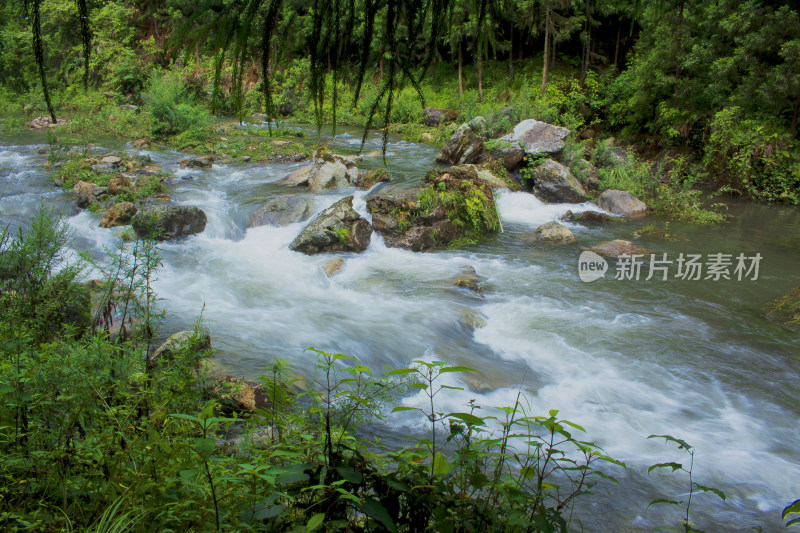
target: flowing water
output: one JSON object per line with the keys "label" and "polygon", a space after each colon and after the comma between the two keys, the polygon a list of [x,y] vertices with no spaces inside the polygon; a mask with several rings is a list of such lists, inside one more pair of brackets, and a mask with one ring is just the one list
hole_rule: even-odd
{"label": "flowing water", "polygon": [[[169,191],[178,203],[201,206],[209,218],[203,234],[161,246],[163,262],[155,287],[169,313],[164,333],[189,328],[200,313],[216,347],[218,361],[230,373],[251,377],[268,372],[275,357],[289,360],[300,374],[314,365],[306,346],[355,355],[373,369],[405,367],[414,359],[442,360],[479,369],[455,380],[467,389],[437,396],[437,411],[463,411],[471,398],[484,408],[479,414],[493,414],[491,407],[513,405],[520,385],[536,415],[551,409],[588,429],[586,438],[597,442],[610,455],[627,463],[627,470],[608,468],[621,482],[599,485],[596,496],[579,502],[577,513],[586,531],[646,531],[679,520],[677,508],[646,507],[653,498],[686,498],[686,478],[659,472],[647,475],[647,464],[686,459],[662,441],[646,440],[649,434],[671,434],[695,445],[695,481],[725,490],[726,504],[707,494],[693,499],[695,521],[708,531],[750,531],[754,526],[781,532],[780,508],[800,496],[800,415],[798,334],[762,316],[766,304],[797,284],[800,267],[800,209],[729,202],[733,222],[710,228],[672,222],[670,232],[682,237],[674,242],[646,236],[636,242],[673,260],[681,253],[762,254],[758,281],[683,281],[670,272],[670,280],[614,280],[614,263],[605,278],[588,284],[579,280],[577,263],[582,247],[617,238],[630,239],[643,225],[665,223],[653,217],[591,228],[568,223],[579,244],[552,248],[531,243],[525,234],[566,212],[597,208],[585,205],[546,205],[525,192],[499,194],[498,203],[504,231],[468,249],[423,254],[387,248],[377,233],[365,253],[344,255],[343,270],[329,279],[321,269],[331,255],[306,256],[287,249],[304,225],[248,228],[248,216],[262,201],[275,195],[298,192],[275,183],[301,164],[248,164],[225,161],[208,170],[181,170],[175,162],[185,155],[169,151],[144,152],[175,175]],[[0,224],[23,225],[41,202],[64,209],[76,234],[75,247],[101,257],[120,229],[99,229],[100,215],[75,211],[73,194],[54,187],[37,149],[45,145],[41,134],[0,138]],[[415,183],[434,165],[435,147],[391,140],[386,159],[395,187]],[[375,432],[396,439],[421,428],[421,420],[392,415],[392,425],[376,426]],[[480,275],[483,296],[453,286],[453,278],[469,265]],[[350,131],[330,139],[330,147],[343,153],[358,151],[360,132]],[[306,194],[318,212],[353,190]],[[363,192],[355,192],[355,208],[367,217]],[[134,152],[129,145],[108,141],[102,148]],[[364,152],[381,148],[378,135],[370,136]],[[382,158],[368,155],[362,167],[379,167]],[[422,395],[402,399],[408,405],[422,405]]]}

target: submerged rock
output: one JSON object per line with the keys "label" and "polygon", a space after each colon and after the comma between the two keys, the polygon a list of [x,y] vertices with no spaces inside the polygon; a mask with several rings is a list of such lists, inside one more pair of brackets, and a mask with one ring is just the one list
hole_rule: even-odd
{"label": "submerged rock", "polygon": [[254,227],[267,225],[278,226],[285,226],[290,224],[308,219],[311,213],[311,205],[306,199],[299,195],[287,195],[271,199],[256,209],[249,218],[250,227]]}
{"label": "submerged rock", "polygon": [[37,117],[30,121],[29,127],[33,129],[37,129],[54,128],[58,126],[66,125],[67,121],[63,119],[57,119],[57,123],[56,121],[55,124],[49,116],[40,116],[42,117]]}
{"label": "submerged rock", "polygon": [[586,201],[586,192],[580,183],[574,176],[569,168],[553,160],[549,159],[537,166],[532,173],[533,182],[533,190],[537,197],[548,202],[561,203],[578,203]]}
{"label": "submerged rock", "polygon": [[461,269],[463,270],[453,278],[453,286],[470,290],[478,295],[482,295],[482,289],[479,283],[479,277],[473,266],[466,266]]}
{"label": "submerged rock", "polygon": [[646,255],[650,253],[650,251],[635,244],[629,241],[617,239],[612,241],[602,243],[591,248],[588,250],[602,256],[615,258],[625,254],[629,255],[638,254]]}
{"label": "submerged rock", "polygon": [[112,206],[104,215],[100,223],[100,227],[107,228],[129,224],[138,211],[138,208],[132,202],[121,202]]}
{"label": "submerged rock", "polygon": [[323,272],[330,278],[340,271],[343,267],[344,263],[344,258],[338,257],[326,262],[322,267]]}
{"label": "submerged rock", "polygon": [[353,196],[349,196],[340,200],[322,212],[305,227],[289,246],[291,250],[311,255],[319,253],[344,251],[361,252],[367,248],[371,239],[372,228],[367,220],[361,217],[352,207]]}
{"label": "submerged rock", "polygon": [[195,206],[186,206],[163,203],[149,206],[139,211],[133,218],[131,222],[133,229],[140,236],[161,241],[177,239],[204,231],[207,221],[207,216],[201,209]]}
{"label": "submerged rock", "polygon": [[[437,162],[445,164],[458,165],[468,163],[479,163],[485,161],[488,155],[484,147],[484,142],[483,138],[485,121],[481,117],[477,117],[472,121],[461,125],[442,149],[436,159]],[[476,120],[481,118],[481,122]]]}
{"label": "submerged rock", "polygon": [[570,244],[575,242],[574,234],[565,226],[554,221],[550,221],[540,226],[535,230],[531,236],[532,240],[552,244]]}
{"label": "submerged rock", "polygon": [[631,194],[627,192],[619,190],[610,189],[603,192],[598,198],[597,205],[610,213],[626,217],[639,217],[646,215],[646,204]]}

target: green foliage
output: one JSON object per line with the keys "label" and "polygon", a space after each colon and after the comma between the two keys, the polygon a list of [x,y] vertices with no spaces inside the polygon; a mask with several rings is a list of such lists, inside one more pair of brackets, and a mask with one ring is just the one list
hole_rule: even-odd
{"label": "green foliage", "polygon": [[766,201],[800,204],[800,149],[787,132],[770,124],[743,118],[741,109],[734,107],[719,111],[711,121],[709,138],[705,148],[704,162],[719,183],[726,185],[728,190]]}
{"label": "green foliage", "polygon": [[345,227],[337,228],[336,227],[335,231],[341,244],[346,244],[350,241],[351,237],[351,233],[349,228]]}
{"label": "green foliage", "polygon": [[[722,500],[726,502],[726,497],[724,493],[717,488],[704,486],[693,481],[694,471],[694,459],[695,451],[689,444],[682,440],[668,435],[650,435],[647,439],[661,438],[665,439],[665,444],[671,443],[676,444],[679,450],[682,450],[689,455],[689,464],[687,468],[682,463],[670,462],[660,463],[652,465],[648,468],[648,474],[655,470],[666,469],[670,469],[673,473],[679,471],[684,472],[688,478],[688,495],[686,501],[681,501],[669,499],[655,499],[647,507],[657,504],[664,504],[676,506],[684,510],[683,518],[680,522],[681,528],[685,533],[702,533],[690,519],[690,513],[693,496],[699,492],[714,494]],[[669,529],[678,529],[672,527]]]}
{"label": "green foliage", "polygon": [[800,324],[800,286],[797,286],[785,295],[769,305],[767,315],[774,315],[780,318],[788,324]]}
{"label": "green foliage", "polygon": [[147,88],[145,99],[150,109],[152,120],[151,132],[156,136],[165,136],[190,131],[200,131],[211,123],[211,118],[208,112],[200,106],[193,103],[192,98],[187,94],[182,82],[175,74],[169,73],[152,76]]}

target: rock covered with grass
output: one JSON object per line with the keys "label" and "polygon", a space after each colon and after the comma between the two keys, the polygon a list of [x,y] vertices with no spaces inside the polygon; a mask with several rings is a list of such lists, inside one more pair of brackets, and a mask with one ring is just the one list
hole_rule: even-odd
{"label": "rock covered with grass", "polygon": [[367,248],[371,240],[372,228],[368,221],[360,216],[352,207],[353,196],[347,196],[323,211],[307,225],[288,247],[292,250],[310,255],[319,253],[334,252],[361,252]]}
{"label": "rock covered with grass", "polygon": [[461,125],[442,149],[437,157],[436,162],[445,164],[458,165],[468,163],[479,163],[483,162],[488,158],[488,154],[484,146],[484,140],[487,126],[484,117],[477,117],[470,122]]}
{"label": "rock covered with grass", "polygon": [[501,160],[508,170],[512,170],[519,166],[525,156],[544,154],[554,157],[558,156],[564,148],[564,142],[569,133],[568,129],[532,119],[528,119],[517,124],[512,132],[500,138],[494,143],[491,151],[494,158]]}
{"label": "rock covered with grass", "polygon": [[433,250],[475,243],[486,235],[499,229],[499,221],[491,187],[488,183],[480,179],[473,168],[463,166],[429,172],[425,178],[423,187],[390,192],[369,197],[367,201],[367,207],[373,217],[373,226],[384,238],[387,246],[417,251]]}
{"label": "rock covered with grass", "polygon": [[131,224],[135,232],[141,237],[150,238],[161,241],[180,239],[204,231],[207,221],[207,215],[197,206],[187,206],[165,203],[148,206],[139,211],[131,220]]}

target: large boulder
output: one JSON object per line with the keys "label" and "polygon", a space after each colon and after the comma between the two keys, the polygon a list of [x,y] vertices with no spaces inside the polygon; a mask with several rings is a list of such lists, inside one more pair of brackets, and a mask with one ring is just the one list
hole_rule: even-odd
{"label": "large boulder", "polygon": [[646,255],[650,253],[647,249],[641,247],[629,241],[617,239],[612,241],[602,243],[591,248],[588,250],[602,256],[615,258],[621,255],[630,255],[639,254]]}
{"label": "large boulder", "polygon": [[436,159],[437,162],[444,164],[458,165],[468,163],[480,163],[486,160],[488,156],[487,152],[484,147],[485,121],[482,117],[477,117],[472,121],[461,125],[442,149]]}
{"label": "large boulder", "polygon": [[[476,172],[478,178],[486,182],[494,189],[504,189],[519,190],[519,184],[514,181],[507,175],[504,177],[499,176],[500,172],[506,173],[503,169],[498,170],[489,164],[474,165],[468,164],[463,166]],[[460,167],[451,167],[455,169]]]}
{"label": "large boulder", "polygon": [[569,168],[553,160],[549,159],[537,166],[532,173],[533,185],[533,192],[541,199],[549,202],[560,203],[578,203],[586,201],[586,191],[572,173]]}
{"label": "large boulder", "polygon": [[299,195],[287,195],[271,199],[256,209],[250,216],[250,227],[254,227],[267,225],[276,226],[285,226],[290,224],[308,219],[311,213],[311,206],[307,200]]}
{"label": "large boulder", "polygon": [[531,236],[532,240],[552,244],[570,244],[575,242],[574,234],[565,226],[553,221],[544,224],[538,227]]}
{"label": "large boulder", "polygon": [[163,203],[149,206],[139,211],[131,221],[131,225],[138,235],[160,241],[177,239],[204,231],[207,221],[207,216],[201,209],[195,206],[186,206]]}
{"label": "large boulder", "polygon": [[129,224],[138,211],[138,208],[132,202],[119,202],[111,207],[104,215],[100,223],[100,227],[107,228]]}
{"label": "large boulder", "polygon": [[118,174],[112,178],[109,182],[108,190],[109,194],[113,195],[117,195],[121,193],[132,189],[133,185],[129,177],[122,174]]}
{"label": "large boulder", "polygon": [[313,191],[317,191],[334,188],[341,188],[354,187],[358,181],[359,171],[355,159],[348,157],[334,154],[326,148],[320,148],[313,154],[312,164],[296,170],[278,183],[290,186],[306,186]]}
{"label": "large boulder", "polygon": [[311,255],[316,253],[345,251],[352,252],[361,252],[367,248],[371,239],[372,228],[368,221],[360,216],[352,207],[353,196],[349,196],[340,200],[322,212],[305,227],[289,246],[291,250]]}
{"label": "large boulder", "polygon": [[497,213],[490,185],[479,178],[474,169],[465,165],[444,170],[429,172],[425,179],[425,187],[390,192],[373,196],[367,198],[367,207],[373,218],[373,228],[383,236],[388,247],[397,247],[415,251],[436,250],[460,243],[473,242],[484,235],[497,229]]}
{"label": "large boulder", "polygon": [[423,118],[425,125],[432,127],[438,126],[441,124],[454,121],[458,116],[458,112],[454,110],[441,109],[432,107],[427,107],[423,109]]}
{"label": "large boulder", "polygon": [[584,186],[589,189],[596,190],[599,183],[599,173],[596,167],[590,162],[585,159],[581,159],[573,168],[574,173]]}
{"label": "large boulder", "polygon": [[599,197],[596,204],[601,208],[611,213],[625,217],[639,217],[646,214],[646,204],[631,194],[627,192],[619,190],[610,189],[603,192]]}
{"label": "large boulder", "polygon": [[500,138],[493,148],[492,155],[496,158],[502,160],[505,166],[510,170],[517,166],[525,155],[546,154],[554,157],[559,155],[564,146],[564,139],[570,134],[568,129],[532,119],[528,119],[517,124],[512,132]]}

